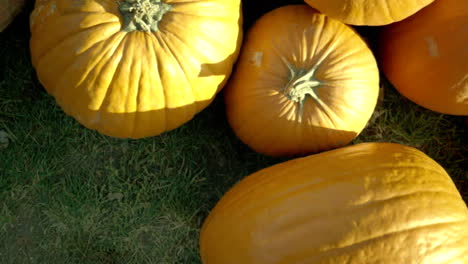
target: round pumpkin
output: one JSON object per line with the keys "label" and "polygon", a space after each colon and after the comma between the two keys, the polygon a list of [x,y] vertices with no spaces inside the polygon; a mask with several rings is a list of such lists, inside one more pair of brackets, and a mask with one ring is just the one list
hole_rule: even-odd
{"label": "round pumpkin", "polygon": [[450,177],[440,165],[419,150],[398,144],[386,143],[363,143],[284,162],[259,171],[243,179],[222,197],[203,224],[200,236],[200,254],[204,264],[240,264],[367,263],[393,264],[398,263],[412,264],[433,263],[468,263],[468,209]]}
{"label": "round pumpkin", "polygon": [[0,0],[0,32],[2,32],[12,21],[15,17],[21,10],[24,5],[24,0]]}
{"label": "round pumpkin", "polygon": [[414,14],[419,10],[435,0],[305,0],[306,3],[327,15],[348,24],[357,25],[365,25],[372,26],[385,25],[402,20]]}
{"label": "round pumpkin", "polygon": [[192,1],[180,0],[37,0],[31,19],[31,47],[32,61],[40,81],[67,114],[72,116],[85,126],[110,136],[126,138],[139,138],[156,135],[180,126],[210,104],[229,76],[239,51],[242,36],[241,27],[242,20],[240,0],[196,0]]}
{"label": "round pumpkin", "polygon": [[401,94],[417,104],[433,111],[454,115],[468,115],[468,0],[438,0],[411,17],[403,21],[384,27],[380,33],[379,44],[379,60],[383,71],[389,80]]}
{"label": "round pumpkin", "polygon": [[376,105],[379,88],[379,74],[375,59],[370,49],[359,35],[348,26],[317,12],[306,5],[291,5],[278,8],[262,16],[253,26],[248,33],[233,75],[225,89],[225,101],[228,121],[236,135],[254,150],[267,155],[277,156],[310,153],[342,146],[348,143],[360,133],[370,118]]}

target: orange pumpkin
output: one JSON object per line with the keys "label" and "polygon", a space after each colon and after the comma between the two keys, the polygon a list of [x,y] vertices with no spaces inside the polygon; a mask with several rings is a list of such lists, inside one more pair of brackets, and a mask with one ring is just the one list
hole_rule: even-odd
{"label": "orange pumpkin", "polygon": [[364,25],[373,26],[390,24],[391,23],[402,20],[412,15],[422,8],[434,1],[435,0],[305,0],[306,3],[327,15],[348,24],[357,25]]}
{"label": "orange pumpkin", "polygon": [[412,264],[431,263],[468,263],[468,209],[451,179],[442,167],[419,150],[398,144],[384,143],[362,143],[278,164],[259,171],[243,179],[223,196],[203,224],[200,237],[200,254],[204,264],[240,264],[367,263],[393,264],[398,263]]}
{"label": "orange pumpkin", "polygon": [[433,111],[454,115],[468,115],[468,0],[438,0],[410,18],[383,28],[379,42],[379,56],[382,69],[390,81],[400,93],[417,104]]}
{"label": "orange pumpkin", "polygon": [[375,59],[371,51],[359,35],[348,26],[317,12],[305,5],[292,5],[276,9],[261,17],[251,29],[246,38],[234,73],[225,90],[225,98],[228,120],[236,135],[254,150],[263,154],[275,156],[310,153],[343,146],[348,143],[362,131],[372,114],[376,104],[379,88],[379,74]]}
{"label": "orange pumpkin", "polygon": [[153,136],[178,127],[188,121],[210,103],[229,77],[241,43],[241,0],[163,0],[38,0],[31,16],[31,47],[32,61],[40,81],[49,93],[53,95],[63,110],[88,128],[95,129],[108,136],[137,138]]}
{"label": "orange pumpkin", "polygon": [[15,17],[21,10],[24,5],[24,0],[0,0],[0,32],[2,32],[12,21]]}

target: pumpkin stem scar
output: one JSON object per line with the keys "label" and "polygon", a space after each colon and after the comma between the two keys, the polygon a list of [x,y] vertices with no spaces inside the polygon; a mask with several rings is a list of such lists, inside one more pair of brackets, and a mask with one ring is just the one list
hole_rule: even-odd
{"label": "pumpkin stem scar", "polygon": [[163,2],[163,0],[122,0],[119,4],[119,10],[123,16],[124,24],[122,28],[123,31],[128,32],[135,31],[135,30],[147,32],[154,32],[158,31],[158,24],[162,19],[165,13],[167,13],[172,7],[172,6]]}
{"label": "pumpkin stem scar", "polygon": [[288,99],[299,104],[299,120],[302,119],[304,103],[308,95],[317,101],[320,101],[316,91],[316,89],[324,83],[314,78],[314,75],[317,68],[317,65],[308,70],[301,68],[297,69],[292,65],[285,59],[283,57],[283,61],[289,69],[289,80],[283,89],[283,92]]}

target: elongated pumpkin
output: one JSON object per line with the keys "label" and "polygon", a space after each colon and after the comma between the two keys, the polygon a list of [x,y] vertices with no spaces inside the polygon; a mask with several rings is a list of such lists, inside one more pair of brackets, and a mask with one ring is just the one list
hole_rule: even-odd
{"label": "elongated pumpkin", "polygon": [[21,10],[24,5],[25,0],[0,0],[0,32],[2,32],[12,21]]}
{"label": "elongated pumpkin", "polygon": [[380,34],[379,45],[379,58],[383,71],[390,81],[400,93],[415,103],[430,110],[446,114],[457,115],[468,115],[468,0],[438,0],[413,16],[403,21],[384,27]]}
{"label": "elongated pumpkin", "polygon": [[468,263],[468,210],[450,177],[440,165],[419,150],[398,144],[386,143],[363,143],[285,162],[259,171],[243,179],[223,196],[204,222],[200,237],[200,253],[204,264],[313,264],[369,263],[396,264]]}
{"label": "elongated pumpkin", "polygon": [[249,31],[234,73],[225,90],[225,98],[228,121],[237,136],[254,150],[263,154],[275,156],[311,153],[342,146],[348,143],[362,131],[372,114],[376,104],[379,90],[379,74],[375,59],[371,51],[359,35],[348,26],[317,12],[306,5],[291,5],[276,9],[261,17]]}
{"label": "elongated pumpkin", "polygon": [[357,25],[365,25],[372,26],[385,25],[402,20],[414,14],[421,9],[435,0],[305,0],[306,3],[327,15],[348,24]]}
{"label": "elongated pumpkin", "polygon": [[63,110],[87,127],[115,137],[138,138],[157,135],[180,126],[189,120],[210,103],[229,77],[241,43],[241,0],[119,0],[38,0],[31,16],[31,47],[32,61],[40,81],[49,93],[53,95]]}

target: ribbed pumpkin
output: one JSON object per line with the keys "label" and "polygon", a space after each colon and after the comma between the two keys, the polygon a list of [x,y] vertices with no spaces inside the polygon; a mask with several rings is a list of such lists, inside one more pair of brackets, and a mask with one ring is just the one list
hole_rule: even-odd
{"label": "ribbed pumpkin", "polygon": [[203,264],[310,264],[373,263],[390,264],[403,263],[407,264],[468,263],[468,210],[450,177],[440,165],[419,150],[398,144],[384,143],[364,143],[288,161],[259,171],[245,178],[224,195],[204,222],[200,237],[200,251]]}
{"label": "ribbed pumpkin", "polygon": [[237,136],[254,150],[267,155],[277,156],[310,153],[342,146],[348,143],[362,131],[372,114],[376,104],[379,90],[379,74],[375,59],[370,49],[358,34],[348,26],[317,12],[306,5],[292,5],[278,8],[261,17],[250,30],[244,43],[234,74],[224,91],[228,121]]}
{"label": "ribbed pumpkin", "polygon": [[241,0],[120,0],[38,0],[31,16],[31,45],[32,61],[40,81],[67,114],[71,115],[87,127],[111,136],[137,138],[157,135],[182,125],[207,106],[229,77],[241,43]]}
{"label": "ribbed pumpkin", "polygon": [[454,115],[468,115],[468,0],[438,0],[413,16],[403,21],[384,27],[380,35],[379,45],[379,53],[380,61],[383,71],[390,81],[400,93],[415,103],[433,111]]}
{"label": "ribbed pumpkin", "polygon": [[21,10],[24,5],[25,0],[0,0],[0,32],[2,32],[12,21],[15,17]]}
{"label": "ribbed pumpkin", "polygon": [[434,1],[435,0],[305,0],[306,3],[327,15],[348,24],[357,25],[366,25],[370,26],[385,25],[402,20],[412,15],[422,8]]}

